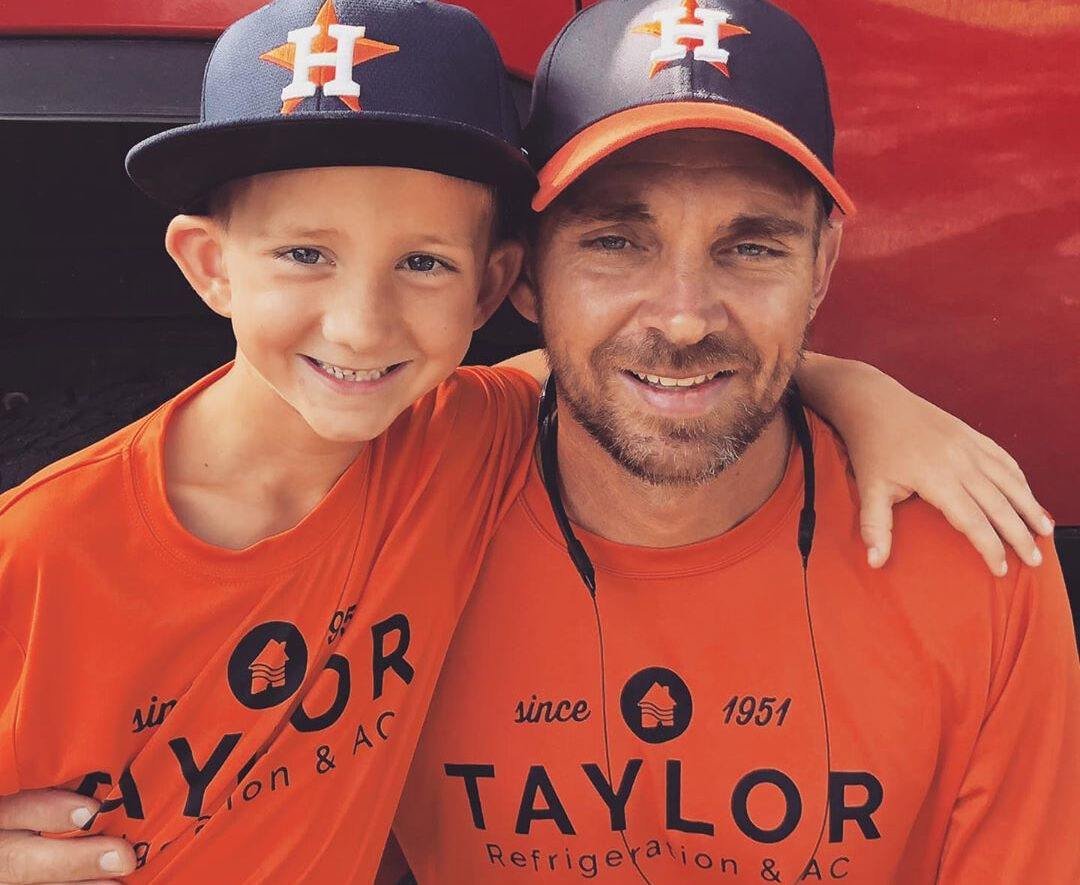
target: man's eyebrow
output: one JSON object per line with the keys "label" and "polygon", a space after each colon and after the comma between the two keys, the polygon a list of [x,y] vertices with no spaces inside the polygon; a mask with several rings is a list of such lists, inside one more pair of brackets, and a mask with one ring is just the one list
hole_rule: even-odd
{"label": "man's eyebrow", "polygon": [[807,237],[810,232],[806,225],[794,219],[771,215],[738,215],[727,226],[718,229],[725,239],[733,239],[756,236],[769,238],[792,237]]}
{"label": "man's eyebrow", "polygon": [[650,223],[655,220],[645,203],[637,201],[620,202],[616,203],[604,202],[573,201],[567,204],[565,222],[597,221],[604,222],[639,222]]}

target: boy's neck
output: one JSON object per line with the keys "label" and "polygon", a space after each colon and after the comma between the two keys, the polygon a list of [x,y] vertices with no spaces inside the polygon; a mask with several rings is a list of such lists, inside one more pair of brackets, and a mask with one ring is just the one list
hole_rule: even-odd
{"label": "boy's neck", "polygon": [[227,374],[176,410],[166,430],[164,464],[166,493],[177,519],[190,533],[213,545],[240,550],[295,526],[318,505],[364,447],[365,443],[335,443],[317,436],[298,413],[263,380],[238,351],[236,362]]}

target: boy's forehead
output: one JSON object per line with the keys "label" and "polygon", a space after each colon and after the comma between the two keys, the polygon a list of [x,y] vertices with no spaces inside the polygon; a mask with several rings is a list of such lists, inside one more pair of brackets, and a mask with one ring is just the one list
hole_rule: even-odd
{"label": "boy's forehead", "polygon": [[347,224],[351,216],[370,215],[374,211],[391,210],[394,218],[426,218],[455,227],[471,223],[478,216],[484,221],[493,207],[491,187],[434,172],[409,168],[374,166],[332,166],[268,172],[242,179],[229,185],[233,208],[242,207],[244,214],[260,226],[265,227],[287,223],[293,227],[316,227],[320,225]]}

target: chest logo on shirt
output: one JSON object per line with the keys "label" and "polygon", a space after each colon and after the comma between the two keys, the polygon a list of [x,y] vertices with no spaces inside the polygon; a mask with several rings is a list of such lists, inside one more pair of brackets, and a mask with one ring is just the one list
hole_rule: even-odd
{"label": "chest logo on shirt", "polygon": [[650,667],[640,671],[629,678],[622,691],[620,701],[621,711],[625,722],[630,731],[642,741],[652,744],[666,743],[682,735],[689,726],[693,711],[693,703],[689,688],[683,679],[673,671],[663,667]]}
{"label": "chest logo on shirt", "polygon": [[267,709],[282,703],[294,694],[302,684],[308,663],[308,649],[302,634],[293,624],[282,621],[272,621],[257,625],[238,644],[229,660],[228,679],[231,690],[239,702],[250,709]]}

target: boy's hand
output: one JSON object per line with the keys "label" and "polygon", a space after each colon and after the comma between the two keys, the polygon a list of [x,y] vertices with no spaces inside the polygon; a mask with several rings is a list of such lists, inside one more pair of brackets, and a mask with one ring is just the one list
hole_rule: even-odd
{"label": "boy's hand", "polygon": [[1031,532],[1051,536],[1054,524],[1035,498],[1018,463],[996,443],[944,411],[907,390],[899,382],[866,364],[810,354],[797,376],[810,404],[836,427],[847,445],[861,500],[860,527],[871,567],[881,567],[890,556],[892,540],[892,507],[915,493],[939,510],[976,547],[995,576],[1007,573],[1004,543],[1008,543],[1026,564],[1037,567],[1043,561]]}
{"label": "boy's hand", "polygon": [[0,885],[27,885],[31,883],[47,883],[51,885],[74,882],[109,883],[117,881],[107,877],[127,875],[135,869],[135,857],[131,846],[121,839],[99,836],[61,840],[45,838],[38,833],[63,833],[78,829],[95,813],[99,805],[97,801],[77,794],[58,790],[31,790],[0,798]]}

